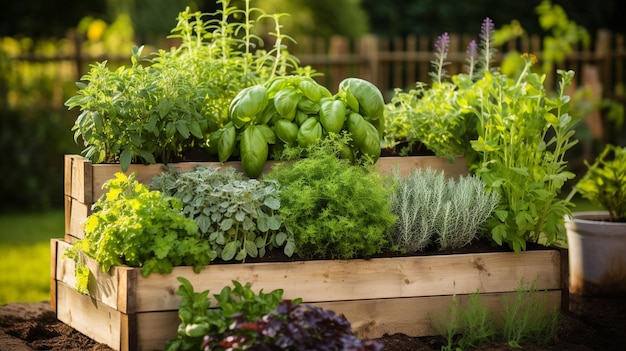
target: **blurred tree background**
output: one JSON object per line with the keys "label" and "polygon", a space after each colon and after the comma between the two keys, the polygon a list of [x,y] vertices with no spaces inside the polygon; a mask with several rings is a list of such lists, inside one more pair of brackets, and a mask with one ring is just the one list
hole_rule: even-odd
{"label": "blurred tree background", "polygon": [[[75,93],[75,68],[57,63],[17,60],[12,57],[67,55],[71,55],[73,34],[85,35],[84,49],[91,55],[120,55],[128,58],[132,44],[154,44],[165,37],[176,23],[176,15],[186,7],[213,14],[221,5],[214,0],[94,0],[89,1],[67,0],[29,0],[25,2],[5,2],[0,13],[0,154],[0,164],[3,174],[0,189],[4,197],[0,204],[0,211],[37,210],[63,207],[63,154],[80,152],[81,148],[74,141],[70,130],[78,111],[67,111],[62,102]],[[442,32],[476,34],[484,17],[492,17],[497,27],[519,20],[526,32],[541,34],[535,8],[542,0],[519,1],[485,0],[463,1],[451,0],[256,0],[251,3],[269,13],[291,13],[284,23],[286,33],[296,38],[306,35],[329,36],[337,34],[355,38],[368,33],[389,36],[415,34],[438,35]],[[591,3],[583,0],[553,0],[563,7],[571,19],[588,30],[592,38],[598,29],[606,28],[616,32],[626,32],[626,25],[618,9],[618,0]],[[230,0],[232,6],[241,6],[244,0]]]}

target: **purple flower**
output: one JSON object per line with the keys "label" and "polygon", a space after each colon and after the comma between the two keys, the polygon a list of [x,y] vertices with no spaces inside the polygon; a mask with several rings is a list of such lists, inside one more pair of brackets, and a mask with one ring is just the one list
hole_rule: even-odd
{"label": "purple flower", "polygon": [[442,35],[438,37],[435,43],[435,49],[437,53],[439,53],[440,57],[443,58],[447,57],[448,52],[449,50],[450,42],[450,38],[447,32],[446,32],[442,34]]}
{"label": "purple flower", "polygon": [[468,57],[472,60],[476,57],[477,53],[477,44],[475,40],[472,40],[469,44],[467,48],[467,53]]}
{"label": "purple flower", "polygon": [[488,41],[492,35],[494,31],[494,24],[492,20],[488,17],[486,18],[485,18],[482,25],[481,24],[481,29],[480,38],[484,41]]}

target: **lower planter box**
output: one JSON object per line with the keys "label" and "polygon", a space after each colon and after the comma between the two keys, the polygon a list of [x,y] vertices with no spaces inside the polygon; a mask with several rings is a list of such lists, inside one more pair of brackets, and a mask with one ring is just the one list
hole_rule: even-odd
{"label": "lower planter box", "polygon": [[216,294],[233,280],[252,284],[254,291],[284,289],[284,298],[301,297],[304,301],[345,315],[360,338],[377,338],[387,334],[402,333],[412,336],[434,335],[429,316],[445,313],[456,295],[461,300],[478,291],[488,308],[497,315],[502,313],[502,300],[507,297],[512,298],[522,279],[527,282],[537,281],[537,288],[547,293],[548,307],[567,308],[567,260],[563,250],[553,249],[532,250],[520,253],[504,252],[475,253],[347,260],[325,260],[270,263],[245,263],[208,265],[198,275],[189,267],[177,267],[171,274],[142,276],[139,269],[122,266],[103,273],[95,261],[87,259],[87,265],[94,274],[89,297],[75,291],[74,261],[63,258],[63,254],[72,244],[54,238],[51,242],[51,303],[58,319],[97,341],[119,350],[163,350],[166,341],[174,337],[179,323],[177,312],[180,300],[176,294],[179,284],[175,277],[182,276],[188,279],[197,291],[208,290]]}

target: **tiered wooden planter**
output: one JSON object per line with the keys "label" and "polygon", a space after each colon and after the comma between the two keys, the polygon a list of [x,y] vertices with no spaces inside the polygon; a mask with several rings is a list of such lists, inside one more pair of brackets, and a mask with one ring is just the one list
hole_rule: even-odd
{"label": "tiered wooden planter", "polygon": [[[455,295],[463,301],[469,294],[480,292],[483,302],[497,315],[502,313],[502,298],[512,298],[522,279],[528,282],[537,281],[539,290],[545,290],[549,306],[556,308],[567,307],[567,259],[563,251],[555,249],[534,250],[521,253],[497,252],[347,260],[324,260],[275,263],[218,264],[206,266],[198,275],[189,267],[178,267],[169,275],[154,274],[142,277],[139,269],[121,266],[104,273],[95,261],[87,259],[87,265],[94,274],[89,297],[75,291],[74,261],[61,257],[74,241],[82,236],[80,222],[86,218],[90,206],[101,194],[101,185],[120,169],[118,165],[94,165],[77,156],[67,156],[66,161],[66,240],[53,240],[51,244],[52,267],[51,272],[52,306],[58,319],[97,341],[119,350],[162,350],[166,341],[177,335],[179,298],[176,294],[179,284],[175,277],[182,276],[188,279],[197,291],[208,290],[216,294],[233,280],[243,283],[250,282],[255,290],[285,289],[284,298],[300,297],[304,300],[345,315],[360,338],[376,338],[387,334],[402,333],[413,336],[434,335],[429,316],[445,313]],[[160,166],[134,166],[128,171],[136,172],[138,180],[149,182],[152,176],[160,171]],[[424,160],[404,160],[414,165],[398,167],[405,173],[416,166],[425,166]],[[446,171],[449,176],[465,173],[464,165]],[[191,169],[199,163],[177,164],[182,169]],[[439,159],[439,165],[447,167],[447,161]]]}

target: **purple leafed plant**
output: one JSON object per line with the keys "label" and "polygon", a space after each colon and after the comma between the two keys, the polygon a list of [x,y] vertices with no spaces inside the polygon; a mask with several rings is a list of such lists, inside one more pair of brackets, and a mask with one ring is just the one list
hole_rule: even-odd
{"label": "purple leafed plant", "polygon": [[252,351],[277,351],[281,350],[298,351],[312,350],[325,351],[381,351],[384,346],[374,341],[368,340],[362,341],[353,334],[349,321],[341,315],[336,315],[333,311],[306,304],[297,304],[289,300],[283,300],[274,311],[253,322],[246,321],[245,316],[241,315],[235,316],[234,321],[224,333],[218,336],[214,335],[205,337],[204,350],[239,350],[244,349]]}

